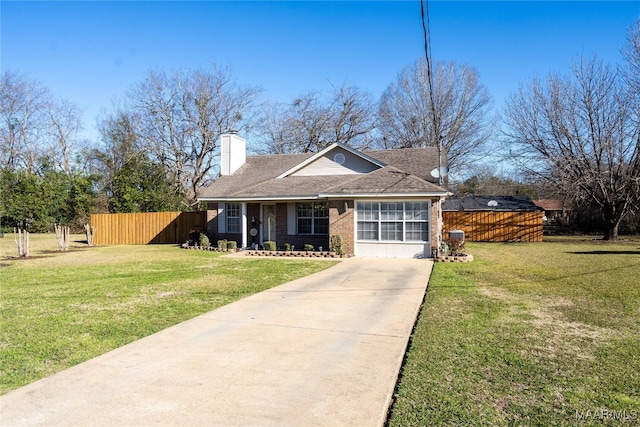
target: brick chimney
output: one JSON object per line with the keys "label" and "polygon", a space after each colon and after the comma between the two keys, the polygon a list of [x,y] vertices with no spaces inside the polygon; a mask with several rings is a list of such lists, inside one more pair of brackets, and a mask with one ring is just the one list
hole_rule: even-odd
{"label": "brick chimney", "polygon": [[221,135],[221,147],[220,170],[220,174],[223,176],[232,174],[242,166],[246,161],[246,141],[234,132],[231,132]]}

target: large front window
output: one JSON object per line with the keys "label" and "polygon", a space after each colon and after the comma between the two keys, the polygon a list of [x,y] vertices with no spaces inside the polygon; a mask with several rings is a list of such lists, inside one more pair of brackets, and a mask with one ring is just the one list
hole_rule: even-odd
{"label": "large front window", "polygon": [[241,233],[241,203],[228,203],[226,209],[226,219],[227,233]]}
{"label": "large front window", "polygon": [[296,203],[297,225],[297,234],[328,234],[329,230],[329,218],[328,203]]}
{"label": "large front window", "polygon": [[356,206],[357,218],[357,240],[364,241],[429,241],[429,212],[430,206],[429,202],[357,202]]}

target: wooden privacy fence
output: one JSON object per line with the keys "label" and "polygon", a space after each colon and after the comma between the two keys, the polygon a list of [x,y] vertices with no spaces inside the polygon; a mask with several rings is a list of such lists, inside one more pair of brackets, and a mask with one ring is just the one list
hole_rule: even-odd
{"label": "wooden privacy fence", "polygon": [[149,213],[91,214],[91,225],[95,227],[94,244],[99,245],[117,245],[182,243],[187,240],[190,230],[206,231],[206,212],[155,212]]}
{"label": "wooden privacy fence", "polygon": [[[543,238],[543,212],[527,212],[489,211],[458,212],[444,211],[443,216],[444,227],[446,231],[455,230],[463,230],[465,234],[465,239],[469,241],[488,242],[509,242],[513,241],[534,242],[541,242]],[[443,234],[447,238],[447,232]]]}

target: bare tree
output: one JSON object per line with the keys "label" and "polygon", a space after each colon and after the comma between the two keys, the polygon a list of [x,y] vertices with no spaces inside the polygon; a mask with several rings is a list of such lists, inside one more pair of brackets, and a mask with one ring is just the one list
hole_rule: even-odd
{"label": "bare tree", "polygon": [[627,64],[626,75],[630,88],[636,95],[640,97],[640,18],[628,30],[626,43],[623,48],[623,54]]}
{"label": "bare tree", "polygon": [[2,152],[2,165],[11,169],[21,169],[33,173],[36,169],[36,163],[42,152],[40,145],[45,138],[49,125],[47,111],[51,98],[48,89],[38,82],[30,79],[16,71],[9,70],[3,73],[0,85],[0,148]]}
{"label": "bare tree", "polygon": [[131,110],[140,118],[136,133],[140,144],[175,176],[187,198],[187,205],[192,206],[197,203],[196,195],[198,190],[213,179],[217,168],[218,144],[221,134],[231,130],[241,131],[249,128],[252,123],[251,109],[259,90],[253,88],[242,88],[235,84],[229,71],[215,67],[212,71],[178,71],[168,74],[158,71],[149,72],[144,81],[134,87],[131,92]]}
{"label": "bare tree", "polygon": [[400,72],[396,82],[388,86],[381,98],[378,113],[378,125],[382,138],[381,145],[385,148],[400,148],[438,146],[438,135],[443,149],[448,152],[448,166],[458,168],[468,165],[485,156],[484,146],[490,137],[493,121],[489,116],[492,103],[491,98],[485,86],[481,84],[478,72],[474,68],[454,63],[436,63],[433,79],[433,106],[431,106],[427,62],[423,58]]}
{"label": "bare tree", "polygon": [[265,138],[266,151],[273,153],[296,153],[317,152],[334,143],[342,143],[360,149],[369,148],[373,141],[373,131],[375,127],[374,104],[369,95],[356,87],[344,85],[335,89],[329,98],[324,98],[319,92],[310,92],[295,99],[291,105],[284,107],[273,106],[267,109],[263,120],[262,133]]}
{"label": "bare tree", "polygon": [[78,133],[81,127],[81,112],[76,104],[66,100],[59,101],[50,103],[48,108],[49,124],[49,136],[50,142],[49,147],[50,153],[50,157],[57,160],[61,169],[70,176],[71,172],[71,157],[76,151],[78,140]]}
{"label": "bare tree", "polygon": [[595,58],[575,64],[570,77],[550,76],[546,82],[534,81],[529,88],[523,88],[507,102],[505,113],[507,128],[506,134],[511,155],[515,158],[522,169],[554,183],[565,196],[574,200],[578,206],[588,204],[599,206],[605,222],[604,239],[617,239],[620,221],[640,203],[640,130],[637,99],[618,70],[604,65]]}
{"label": "bare tree", "polygon": [[49,90],[42,84],[16,71],[8,71],[2,74],[0,110],[0,146],[3,154],[2,165],[14,169],[20,169],[30,173],[36,173],[38,161],[46,157],[54,162],[58,168],[70,175],[71,171],[72,156],[76,151],[78,131],[81,127],[81,113],[77,105],[64,99],[54,99]]}

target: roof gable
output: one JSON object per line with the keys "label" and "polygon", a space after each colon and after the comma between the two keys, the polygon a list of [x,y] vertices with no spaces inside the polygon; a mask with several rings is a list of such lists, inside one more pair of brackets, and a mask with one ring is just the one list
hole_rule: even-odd
{"label": "roof gable", "polygon": [[283,178],[289,176],[318,176],[341,175],[350,175],[368,173],[385,166],[382,162],[350,147],[339,143],[335,143],[281,174],[276,178]]}

